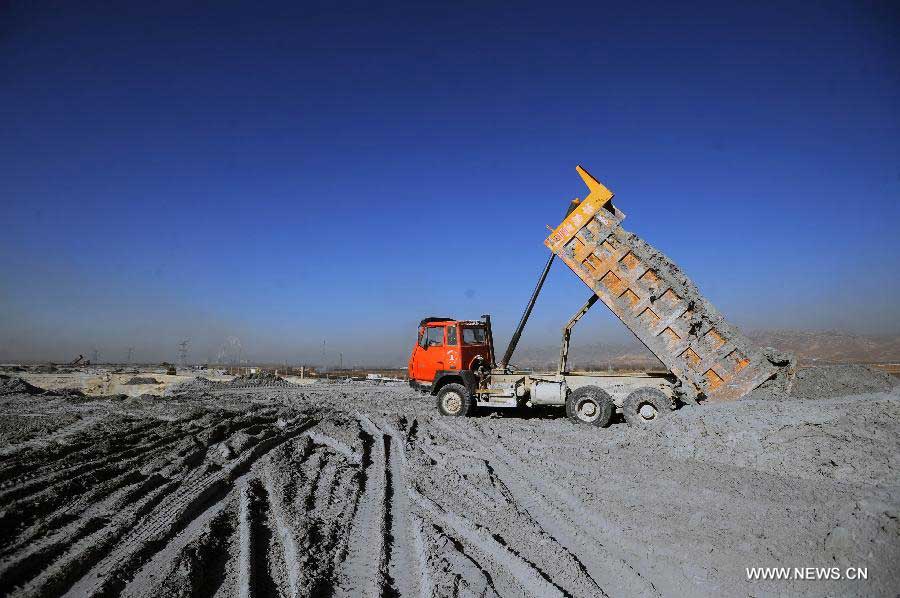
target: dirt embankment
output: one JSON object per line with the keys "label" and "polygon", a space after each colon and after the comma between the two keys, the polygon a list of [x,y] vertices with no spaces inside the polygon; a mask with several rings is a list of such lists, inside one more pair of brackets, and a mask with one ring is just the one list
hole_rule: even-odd
{"label": "dirt embankment", "polygon": [[[37,596],[83,595],[316,596],[553,596],[894,595],[900,581],[900,393],[897,389],[858,396],[817,396],[818,400],[753,400],[681,409],[656,429],[640,430],[617,424],[602,430],[575,425],[553,411],[497,414],[461,419],[436,416],[433,401],[404,387],[360,384],[184,389],[171,397],[87,399],[13,393],[0,397],[0,593]],[[745,567],[868,567],[867,582],[747,581]],[[821,390],[824,380],[856,395],[859,385],[840,385],[825,371],[803,378]]]}

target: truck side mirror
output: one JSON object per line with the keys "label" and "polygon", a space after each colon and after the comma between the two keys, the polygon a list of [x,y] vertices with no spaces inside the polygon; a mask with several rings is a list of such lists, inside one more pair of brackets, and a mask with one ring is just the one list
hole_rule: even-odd
{"label": "truck side mirror", "polygon": [[427,337],[424,329],[419,340],[419,346],[424,349],[427,349],[428,345]]}

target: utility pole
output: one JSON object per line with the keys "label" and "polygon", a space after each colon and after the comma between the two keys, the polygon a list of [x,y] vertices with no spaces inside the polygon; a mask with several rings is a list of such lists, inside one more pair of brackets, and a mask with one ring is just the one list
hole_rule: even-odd
{"label": "utility pole", "polygon": [[327,371],[326,358],[326,340],[323,339],[322,348],[322,370],[323,372]]}
{"label": "utility pole", "polygon": [[341,351],[339,354],[339,369],[342,370],[343,370],[343,354]]}

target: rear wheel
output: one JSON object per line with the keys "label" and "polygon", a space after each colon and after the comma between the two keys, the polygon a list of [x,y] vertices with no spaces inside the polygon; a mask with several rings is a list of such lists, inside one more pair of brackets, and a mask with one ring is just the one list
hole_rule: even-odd
{"label": "rear wheel", "polygon": [[605,391],[595,386],[584,386],[569,393],[566,402],[566,413],[571,420],[577,423],[587,424],[599,427],[605,427],[609,425],[614,411],[614,404],[609,394]]}
{"label": "rear wheel", "polygon": [[464,385],[452,383],[441,388],[437,395],[437,408],[442,415],[449,416],[464,416],[474,414],[475,402]]}
{"label": "rear wheel", "polygon": [[623,403],[622,409],[624,418],[629,425],[640,427],[648,427],[654,425],[661,419],[670,414],[672,410],[672,400],[659,390],[654,388],[640,388],[629,394]]}

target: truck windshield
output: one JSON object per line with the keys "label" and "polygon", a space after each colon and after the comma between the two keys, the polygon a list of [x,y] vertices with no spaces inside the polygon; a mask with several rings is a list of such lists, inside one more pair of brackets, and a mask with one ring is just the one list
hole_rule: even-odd
{"label": "truck windshield", "polygon": [[426,338],[427,346],[442,346],[444,337],[444,326],[438,327],[430,327],[426,328]]}
{"label": "truck windshield", "polygon": [[484,328],[462,328],[462,341],[464,345],[479,345],[485,343],[486,335]]}

